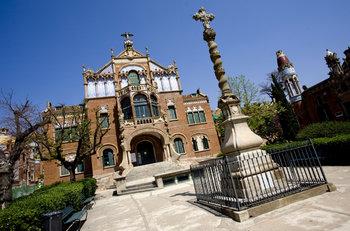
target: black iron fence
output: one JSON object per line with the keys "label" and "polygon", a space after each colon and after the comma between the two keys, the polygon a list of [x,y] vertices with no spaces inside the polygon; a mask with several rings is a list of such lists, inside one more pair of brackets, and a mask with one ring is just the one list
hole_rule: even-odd
{"label": "black iron fence", "polygon": [[203,162],[198,165],[191,166],[191,172],[197,200],[215,204],[222,206],[227,206],[239,210],[251,207],[292,194],[323,184],[327,183],[326,178],[321,166],[315,149],[311,141],[309,144],[296,148],[267,152],[263,150],[259,150],[243,153],[237,156],[227,156],[210,160]]}

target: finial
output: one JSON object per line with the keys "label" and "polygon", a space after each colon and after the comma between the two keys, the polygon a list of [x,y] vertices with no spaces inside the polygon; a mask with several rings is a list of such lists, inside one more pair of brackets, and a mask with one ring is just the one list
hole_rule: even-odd
{"label": "finial", "polygon": [[82,69],[84,73],[86,70],[86,66],[84,65],[82,65]]}
{"label": "finial", "polygon": [[278,57],[285,56],[285,55],[282,50],[278,50],[276,53],[277,58]]}
{"label": "finial", "polygon": [[214,14],[210,13],[207,13],[204,7],[201,7],[196,14],[193,15],[193,19],[197,21],[201,21],[203,24],[204,29],[208,29],[211,28],[210,25],[210,21],[211,21],[215,18]]}
{"label": "finial", "polygon": [[124,37],[124,48],[128,50],[132,49],[133,45],[133,41],[132,41],[131,37],[133,37],[133,34],[129,32],[126,32],[120,35],[123,37]]}
{"label": "finial", "polygon": [[146,45],[145,49],[146,51],[146,56],[149,56],[149,49]]}
{"label": "finial", "polygon": [[111,55],[113,58],[114,54],[114,49],[112,48],[110,48]]}

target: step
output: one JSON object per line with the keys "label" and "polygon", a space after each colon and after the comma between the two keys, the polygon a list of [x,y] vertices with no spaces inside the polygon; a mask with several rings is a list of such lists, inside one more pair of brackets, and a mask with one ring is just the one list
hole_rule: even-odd
{"label": "step", "polygon": [[[122,190],[121,194],[119,195],[124,195],[138,193],[142,192],[151,191],[157,189],[157,187],[155,182],[154,180],[150,182],[148,182],[150,181],[141,183],[143,182],[137,184],[137,180],[135,184],[135,182],[131,182],[132,184],[127,185],[125,190]],[[140,182],[139,180],[138,182]]]}
{"label": "step", "polygon": [[135,167],[127,174],[126,179],[127,181],[131,181],[152,177],[157,174],[160,174],[166,172],[183,169],[184,167],[171,162],[163,161],[165,162],[161,162],[140,166]]}
{"label": "step", "polygon": [[140,189],[128,190],[124,190],[118,195],[127,195],[139,193],[152,191],[157,189],[157,187],[152,187],[154,188]]}
{"label": "step", "polygon": [[127,190],[144,189],[157,187],[156,186],[156,185],[154,181],[150,183],[146,183],[137,185],[127,186],[126,189]]}

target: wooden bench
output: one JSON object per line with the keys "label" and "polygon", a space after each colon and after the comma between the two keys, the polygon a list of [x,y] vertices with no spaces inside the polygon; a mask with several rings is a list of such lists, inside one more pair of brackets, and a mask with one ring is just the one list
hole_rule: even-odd
{"label": "wooden bench", "polygon": [[82,210],[75,212],[74,211],[71,215],[67,216],[67,219],[62,221],[64,222],[63,223],[64,227],[68,227],[64,230],[70,230],[76,223],[80,223],[78,225],[78,229],[76,230],[80,230],[81,226],[81,222],[86,220],[87,218],[87,210],[86,205],[85,205]]}
{"label": "wooden bench", "polygon": [[88,198],[87,198],[81,203],[85,206],[79,211],[75,211],[73,207],[72,206],[68,206],[63,209],[62,212],[62,221],[63,225],[65,228],[65,230],[70,230],[78,221],[79,223],[79,225],[77,230],[80,230],[81,226],[81,222],[86,220],[87,216],[87,211],[91,202],[95,203],[94,199],[96,198],[93,196]]}

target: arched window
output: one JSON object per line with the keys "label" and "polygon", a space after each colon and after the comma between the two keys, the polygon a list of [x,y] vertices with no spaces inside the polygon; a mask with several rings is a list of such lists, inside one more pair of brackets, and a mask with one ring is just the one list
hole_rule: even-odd
{"label": "arched window", "polygon": [[103,165],[104,167],[113,166],[115,165],[113,150],[108,148],[103,151]]}
{"label": "arched window", "polygon": [[193,149],[194,151],[198,151],[198,147],[197,140],[196,141],[193,137],[192,139],[192,143]]}
{"label": "arched window", "polygon": [[127,120],[132,118],[132,111],[130,99],[131,98],[127,97],[123,99],[122,98],[121,105],[122,111],[124,115],[124,119]]}
{"label": "arched window", "polygon": [[183,142],[181,138],[178,138],[174,139],[174,141],[175,151],[180,154],[181,153],[185,153],[184,146]]}
{"label": "arched window", "polygon": [[204,150],[209,149],[209,144],[208,140],[204,135],[202,139],[203,148]]}
{"label": "arched window", "polygon": [[130,85],[139,85],[140,83],[140,79],[138,74],[134,71],[130,71],[128,75],[128,81]]}
{"label": "arched window", "polygon": [[204,111],[199,111],[199,118],[201,123],[205,123],[206,121],[206,119]]}
{"label": "arched window", "polygon": [[168,108],[168,112],[170,119],[177,119],[177,117],[176,110],[174,105],[169,105]]}
{"label": "arched window", "polygon": [[194,119],[194,123],[197,123],[195,124],[200,123],[199,112],[198,111],[194,111],[193,114]]}
{"label": "arched window", "polygon": [[149,105],[147,101],[147,97],[145,95],[139,94],[134,96],[134,104],[136,116],[136,118],[140,118],[149,117],[151,116]]}
{"label": "arched window", "polygon": [[157,99],[153,94],[151,97],[151,104],[153,116],[159,116],[159,112]]}
{"label": "arched window", "polygon": [[193,112],[187,112],[187,119],[189,124],[194,124],[195,122],[194,121]]}
{"label": "arched window", "polygon": [[109,126],[109,120],[108,113],[100,113],[99,121],[100,125],[101,128],[104,129],[108,128]]}

